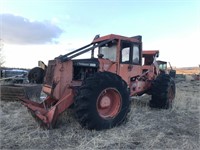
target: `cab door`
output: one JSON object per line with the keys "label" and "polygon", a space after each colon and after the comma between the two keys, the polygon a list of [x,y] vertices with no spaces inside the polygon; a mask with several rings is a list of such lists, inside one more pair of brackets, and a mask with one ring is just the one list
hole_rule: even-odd
{"label": "cab door", "polygon": [[130,78],[134,76],[140,75],[142,74],[141,63],[141,44],[125,41],[121,41],[120,57],[120,61],[119,68],[120,72],[119,73],[122,78],[129,84],[130,82]]}

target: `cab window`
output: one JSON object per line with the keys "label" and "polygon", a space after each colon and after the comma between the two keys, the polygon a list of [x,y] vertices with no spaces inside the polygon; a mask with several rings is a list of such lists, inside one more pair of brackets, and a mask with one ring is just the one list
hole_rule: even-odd
{"label": "cab window", "polygon": [[108,46],[103,46],[99,48],[99,54],[102,54],[103,56],[103,58],[108,59],[112,61],[116,61],[116,50],[117,48],[115,43],[114,45]]}
{"label": "cab window", "polygon": [[127,48],[123,48],[121,53],[122,55],[122,63],[125,63],[130,62],[129,55],[130,57],[130,49],[128,46]]}
{"label": "cab window", "polygon": [[133,64],[139,64],[140,61],[139,60],[140,57],[138,56],[140,56],[139,47],[138,45],[133,45],[133,51],[132,55],[133,53],[132,60]]}
{"label": "cab window", "polygon": [[127,42],[122,42],[121,47],[121,63],[130,63],[131,61],[130,62],[131,48],[131,43]]}

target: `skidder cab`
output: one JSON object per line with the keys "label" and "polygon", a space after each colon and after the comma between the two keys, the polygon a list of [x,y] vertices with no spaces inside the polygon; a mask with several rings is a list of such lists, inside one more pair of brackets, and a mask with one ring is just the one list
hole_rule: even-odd
{"label": "skidder cab", "polygon": [[[69,107],[73,104],[76,114],[78,120],[81,125],[86,128],[99,130],[111,128],[120,124],[124,121],[130,109],[130,96],[141,95],[147,93],[152,95],[152,99],[150,102],[150,107],[163,108],[170,108],[175,95],[175,84],[168,74],[161,74],[155,60],[155,59],[159,51],[152,51],[153,61],[151,57],[146,57],[146,64],[142,65],[142,59],[144,59],[144,52],[142,52],[142,36],[128,37],[112,34],[102,37],[96,36],[91,43],[78,49],[49,61],[43,86],[43,92],[48,95],[46,99],[43,102],[37,103],[23,98],[23,104],[31,111],[33,115],[49,128],[55,127],[58,116]],[[91,58],[85,58],[88,54]],[[77,58],[81,56],[81,60]]]}

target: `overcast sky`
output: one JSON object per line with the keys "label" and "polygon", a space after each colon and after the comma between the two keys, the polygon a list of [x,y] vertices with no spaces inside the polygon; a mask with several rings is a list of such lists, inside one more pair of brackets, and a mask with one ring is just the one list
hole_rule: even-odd
{"label": "overcast sky", "polygon": [[64,54],[71,50],[90,43],[96,34],[104,35],[112,33],[126,36],[143,35],[143,49],[156,49],[160,50],[160,55],[159,59],[170,61],[173,66],[179,67],[198,66],[200,63],[199,55],[200,47],[199,43],[200,39],[200,0],[123,0],[77,0],[18,0],[0,0],[0,39],[2,39],[4,44],[3,53],[5,60],[4,66],[11,67],[20,67],[31,68],[37,65],[37,60],[43,60],[46,64],[49,59],[53,59],[61,54]]}

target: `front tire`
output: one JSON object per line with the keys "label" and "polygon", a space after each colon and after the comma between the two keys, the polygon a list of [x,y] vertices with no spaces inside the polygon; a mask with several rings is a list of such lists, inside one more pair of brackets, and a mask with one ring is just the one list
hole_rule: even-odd
{"label": "front tire", "polygon": [[119,76],[113,73],[107,72],[98,72],[84,81],[76,97],[75,98],[75,105],[76,115],[78,120],[82,127],[90,129],[100,130],[107,129],[111,128],[120,124],[124,121],[129,111],[130,107],[129,93],[127,89],[127,85],[125,81]]}
{"label": "front tire", "polygon": [[149,103],[150,107],[155,108],[167,109],[172,108],[172,106],[175,96],[176,91],[175,84],[174,80],[167,74],[160,74],[153,83],[152,86],[151,92],[152,96],[152,98]]}

